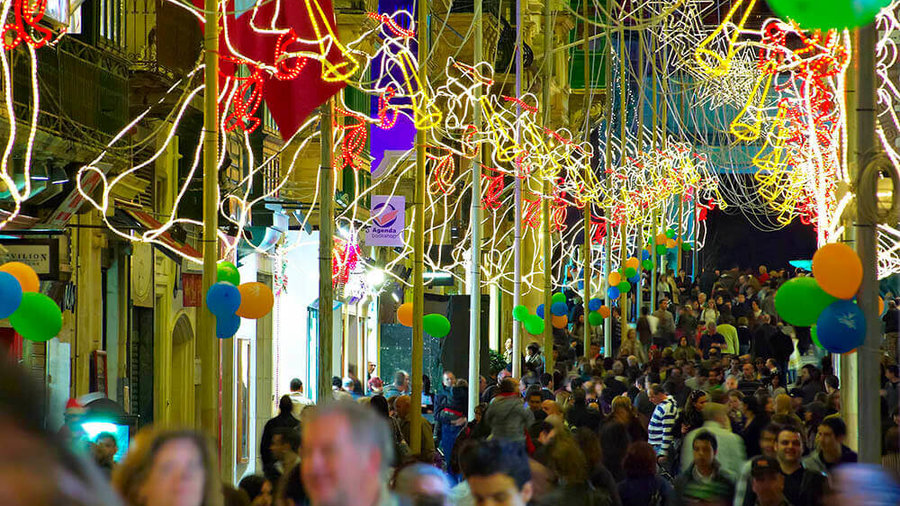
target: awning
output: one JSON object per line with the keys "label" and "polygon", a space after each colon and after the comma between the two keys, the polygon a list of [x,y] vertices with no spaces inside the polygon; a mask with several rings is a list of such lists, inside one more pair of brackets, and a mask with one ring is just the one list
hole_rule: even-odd
{"label": "awning", "polygon": [[[156,237],[158,242],[163,244],[153,244],[156,246],[165,246],[160,248],[162,252],[171,258],[177,263],[180,263],[182,259],[177,254],[194,258],[198,260],[202,259],[202,254],[188,244],[175,240],[168,231]],[[132,217],[146,229],[158,229],[162,227],[162,224],[150,215],[142,211],[127,209],[123,210]]]}

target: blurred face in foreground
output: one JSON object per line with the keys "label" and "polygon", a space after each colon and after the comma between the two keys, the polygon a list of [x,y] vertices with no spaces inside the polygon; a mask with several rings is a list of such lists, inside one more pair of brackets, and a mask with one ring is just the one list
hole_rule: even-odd
{"label": "blurred face in foreground", "polygon": [[514,478],[500,473],[487,476],[471,476],[467,478],[475,504],[479,506],[524,506],[532,499],[532,482],[525,483],[521,489],[517,487]]}
{"label": "blurred face in foreground", "polygon": [[770,472],[757,477],[752,477],[752,489],[756,494],[760,505],[778,505],[783,497],[784,481],[784,477],[781,473],[775,472]]}
{"label": "blurred face in foreground", "polygon": [[140,496],[144,499],[143,504],[147,506],[200,506],[204,500],[205,470],[202,454],[193,441],[189,439],[174,439],[162,445],[155,456],[148,476],[140,491]]}
{"label": "blurred face in foreground", "polygon": [[361,444],[353,438],[349,422],[343,416],[338,414],[331,414],[312,419],[304,428],[301,467],[301,478],[313,505],[320,506],[349,506],[369,504],[377,498],[380,489],[381,465],[381,452],[372,446]]}

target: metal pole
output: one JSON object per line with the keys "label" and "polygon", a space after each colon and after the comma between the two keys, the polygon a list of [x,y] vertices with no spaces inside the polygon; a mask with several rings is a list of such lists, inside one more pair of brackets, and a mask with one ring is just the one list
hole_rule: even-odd
{"label": "metal pole", "polygon": [[656,238],[658,231],[658,210],[654,207],[652,211],[650,236],[651,234],[650,249],[651,249],[650,254],[652,264],[651,277],[651,312],[655,311],[657,307],[657,257],[656,252],[657,242]]}
{"label": "metal pole", "polygon": [[[626,104],[626,86],[625,63],[628,56],[625,46],[624,34],[624,30],[619,30],[620,60],[620,113],[621,117],[620,134],[620,143],[621,149],[620,160],[620,164],[624,164],[626,158],[627,146],[627,110],[624,104]],[[619,301],[621,334],[622,339],[626,335],[627,329],[627,294],[622,294]],[[620,267],[624,267],[626,247],[626,224],[623,216],[620,227],[620,248],[621,252]],[[605,355],[608,357],[613,357],[612,348],[610,348]],[[625,7],[623,3],[622,7],[623,11]]]}
{"label": "metal pole", "polygon": [[[584,206],[583,225],[583,272],[584,286],[583,291],[584,333],[583,356],[590,359],[591,327],[589,320],[589,303],[591,296],[592,261],[591,244],[591,201],[586,201]],[[590,63],[588,33],[589,24],[586,20],[583,24],[583,50],[584,84],[583,110],[585,125],[584,137],[586,142],[590,143],[590,101],[591,95],[590,72]],[[584,178],[586,185],[591,179],[591,158],[585,156]],[[588,0],[582,0],[583,16],[588,20]]]}
{"label": "metal pole", "polygon": [[695,188],[693,200],[692,239],[692,282],[697,283],[698,265],[698,246],[697,242],[698,228],[698,212],[699,190]]}
{"label": "metal pole", "polygon": [[[422,405],[424,334],[423,326],[424,306],[424,246],[426,173],[425,169],[426,159],[426,131],[421,127],[417,127],[416,138],[416,169],[414,207],[413,280],[413,327],[411,381],[411,408],[409,413],[410,427],[410,448],[413,455],[420,455],[422,436],[421,411]],[[418,63],[419,81],[423,86],[427,86],[428,22],[428,0],[418,0]],[[422,113],[418,108],[414,113],[418,115]],[[473,389],[478,388],[474,385],[469,386]],[[416,120],[417,125],[423,123]]]}
{"label": "metal pole", "polygon": [[[216,264],[218,257],[217,243],[218,189],[217,153],[218,143],[218,110],[217,106],[218,86],[218,0],[205,0],[204,71],[205,88],[204,92],[203,213],[203,272],[202,279],[204,300],[209,289],[216,281]],[[220,425],[218,420],[219,344],[215,334],[215,317],[206,309],[205,304],[199,312],[197,350],[201,365],[200,406],[200,424],[204,433],[219,440]]]}
{"label": "metal pole", "polygon": [[320,202],[319,215],[319,295],[317,403],[326,404],[333,401],[331,379],[333,372],[333,312],[334,290],[332,281],[333,257],[333,217],[334,177],[332,165],[332,117],[331,110],[332,104],[330,100],[321,106],[320,125],[320,168],[318,196]]}
{"label": "metal pole", "polygon": [[[542,197],[542,253],[544,264],[544,306],[545,310],[544,347],[545,372],[552,372],[554,368],[552,315],[549,310],[552,300],[552,268],[551,235],[549,201],[551,190],[550,179],[545,175],[543,182]],[[550,91],[552,75],[552,65],[553,59],[551,55],[552,27],[550,2],[545,2],[543,7],[544,25],[543,51],[545,60],[542,89],[543,123],[546,128],[550,126]]]}
{"label": "metal pole", "polygon": [[857,251],[863,263],[863,279],[858,298],[859,304],[865,314],[866,326],[866,339],[856,354],[858,408],[859,462],[881,463],[879,384],[880,375],[879,360],[881,340],[881,322],[878,315],[877,246],[876,237],[877,217],[871,212],[877,205],[876,185],[870,180],[863,184],[865,178],[872,178],[870,163],[877,146],[875,135],[875,63],[874,59],[876,35],[874,22],[857,30],[857,106],[856,110],[857,128],[857,197],[859,201],[857,208]]}
{"label": "metal pole", "polygon": [[[481,328],[481,295],[480,254],[482,238],[481,209],[481,148],[472,163],[472,200],[471,209],[472,241],[470,311],[470,328],[468,381],[469,385],[467,418],[472,421],[475,417],[475,408],[479,400],[479,379]],[[475,0],[474,7],[475,34],[474,63],[478,64],[483,60],[483,49],[482,18],[483,0]],[[480,104],[474,108],[474,122],[476,131],[481,131],[482,123],[480,102],[482,97],[481,85],[477,85],[476,90],[476,98]]]}
{"label": "metal pole", "polygon": [[[606,118],[605,161],[605,174],[611,174],[612,170],[612,122],[613,105],[612,82],[612,71],[613,51],[611,31],[608,27],[606,33],[607,49],[606,53],[607,63],[605,71]],[[612,209],[608,209],[605,213],[606,220],[604,221],[605,231],[603,277],[608,289],[608,277],[610,273],[612,249],[611,245],[612,231],[611,227]],[[611,347],[612,319],[607,317],[604,322],[604,355],[610,353]],[[611,14],[612,0],[606,0],[606,12]],[[610,182],[612,178],[607,175],[607,187],[611,187]],[[611,302],[606,295],[607,306],[611,306]]]}
{"label": "metal pole", "polygon": [[[521,303],[521,274],[522,192],[520,174],[516,165],[514,185],[514,278],[513,306],[517,308]],[[522,23],[521,0],[516,0],[516,61],[515,84],[516,98],[521,99],[522,53]],[[521,378],[521,324],[513,321],[512,366],[512,377]],[[515,137],[516,145],[519,146],[521,129],[520,125],[521,105],[517,102],[516,111],[516,130]],[[544,308],[549,311],[548,307]]]}

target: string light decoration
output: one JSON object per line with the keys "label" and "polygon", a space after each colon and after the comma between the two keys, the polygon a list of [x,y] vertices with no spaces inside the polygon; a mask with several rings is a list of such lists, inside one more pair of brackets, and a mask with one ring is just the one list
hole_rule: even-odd
{"label": "string light decoration", "polygon": [[[532,251],[540,251],[540,205],[546,198],[551,208],[551,249],[565,253],[553,256],[554,283],[577,287],[578,280],[565,271],[579,249],[581,226],[569,226],[576,214],[589,213],[593,240],[592,261],[600,264],[604,245],[638,256],[654,232],[650,216],[660,216],[663,229],[675,228],[679,240],[696,237],[695,248],[705,244],[706,213],[715,207],[745,214],[761,229],[776,229],[797,218],[816,226],[820,242],[841,234],[840,216],[849,198],[839,192],[848,180],[845,160],[844,71],[849,63],[849,41],[846,33],[809,33],[781,20],[767,20],[758,31],[745,26],[756,0],[737,0],[719,27],[705,26],[703,21],[719,4],[705,0],[647,1],[627,5],[627,12],[590,23],[610,29],[646,30],[644,53],[651,53],[659,104],[666,104],[670,115],[665,128],[624,113],[624,140],[615,127],[607,140],[607,117],[595,125],[598,143],[585,142],[584,127],[557,128],[542,124],[535,95],[502,96],[490,62],[432,61],[429,81],[420,83],[415,47],[418,26],[410,13],[368,14],[360,37],[339,42],[316,0],[301,2],[316,28],[315,38],[301,38],[288,27],[277,27],[261,12],[262,0],[246,13],[255,32],[277,40],[273,53],[261,61],[240,53],[231,42],[231,23],[223,23],[223,35],[232,68],[221,71],[219,134],[248,152],[243,179],[232,187],[219,187],[218,209],[237,232],[234,236],[218,235],[227,256],[249,238],[246,229],[253,211],[286,184],[317,138],[318,115],[311,116],[281,150],[259,161],[253,157],[249,135],[259,125],[259,99],[272,80],[293,80],[317,68],[323,81],[346,83],[372,98],[378,106],[369,114],[355,112],[339,97],[335,109],[332,145],[340,147],[334,170],[367,166],[367,128],[393,129],[402,117],[426,132],[429,181],[425,205],[426,269],[448,272],[460,282],[471,258],[471,225],[461,223],[471,191],[472,164],[482,162],[482,227],[490,231],[479,245],[483,283],[506,291],[511,288],[514,198],[512,180],[519,179],[523,189],[523,240]],[[108,215],[112,192],[124,178],[158,159],[173,141],[189,103],[204,89],[198,81],[204,67],[198,66],[123,130],[95,160],[78,171],[78,187],[95,208]],[[414,151],[403,154],[368,188],[355,187],[352,200],[335,218],[352,236],[336,239],[333,273],[336,285],[345,284],[351,272],[367,266],[357,234],[373,223],[365,204],[372,195],[397,195],[414,173]],[[155,154],[109,179],[97,167],[149,113],[177,103],[169,113]],[[159,228],[138,234],[109,226],[118,236],[162,245],[161,235],[177,224],[201,225],[180,216],[179,206],[190,182],[198,178],[202,132],[185,180]],[[610,60],[614,88],[626,80],[626,101],[616,106],[623,111],[642,111],[651,96],[633,61]],[[897,47],[881,38],[878,63],[889,78],[883,80],[878,99],[893,104],[898,96],[895,74],[891,74]],[[893,255],[880,261],[881,273],[898,271],[896,229],[880,229],[879,244]],[[253,191],[254,178],[277,157],[282,161],[279,181],[269,192]],[[537,255],[523,269],[523,290],[541,289],[542,261]],[[392,277],[393,267],[408,261],[412,253],[411,236],[382,270]],[[101,176],[101,197],[94,202],[82,186],[89,171]],[[882,107],[880,135],[897,124],[893,107]],[[890,31],[899,27],[895,11],[878,21]],[[8,144],[0,179],[10,186]],[[279,256],[298,245],[284,241],[277,249]],[[604,282],[597,276],[587,281],[599,291]],[[340,64],[326,58],[335,51],[341,54]],[[482,128],[475,128],[475,111],[481,112]],[[696,221],[692,206],[683,204],[697,201],[699,210]],[[410,279],[393,279],[399,286],[409,286]],[[223,141],[219,154],[221,164],[227,155]],[[551,194],[543,194],[544,182],[550,182]],[[0,56],[8,76],[8,60]],[[599,169],[585,172],[587,163]],[[610,258],[614,270],[620,259]]]}

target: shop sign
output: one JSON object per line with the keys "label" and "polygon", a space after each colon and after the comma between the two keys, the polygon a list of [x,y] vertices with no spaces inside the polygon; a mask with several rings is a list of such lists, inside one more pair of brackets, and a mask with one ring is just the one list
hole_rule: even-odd
{"label": "shop sign", "polygon": [[59,239],[24,239],[20,240],[0,240],[0,264],[11,262],[20,262],[31,266],[42,280],[55,280],[59,278]]}
{"label": "shop sign", "polygon": [[367,232],[366,241],[366,246],[386,246],[395,247],[404,245],[405,211],[405,196],[379,196],[371,196],[371,225]]}

